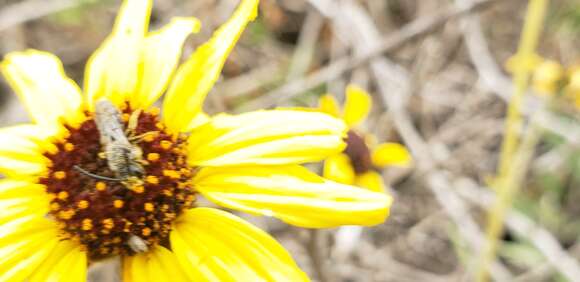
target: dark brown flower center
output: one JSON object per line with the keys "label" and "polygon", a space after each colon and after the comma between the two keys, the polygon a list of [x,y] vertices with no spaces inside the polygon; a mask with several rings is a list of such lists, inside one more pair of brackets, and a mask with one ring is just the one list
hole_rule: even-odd
{"label": "dark brown flower center", "polygon": [[349,158],[354,169],[357,174],[360,174],[368,171],[373,168],[370,151],[363,137],[358,134],[352,130],[348,131],[346,140],[347,146],[344,152]]}
{"label": "dark brown flower center", "polygon": [[[138,146],[142,152],[142,165],[144,174],[131,184],[126,181],[119,181],[118,175],[109,168],[109,161],[103,152],[104,148],[100,142],[100,133],[96,126],[93,114],[87,113],[88,118],[78,127],[65,126],[69,132],[69,136],[56,144],[58,151],[44,154],[52,163],[47,176],[40,179],[51,197],[50,216],[59,222],[65,239],[77,240],[85,247],[90,259],[94,260],[116,255],[132,255],[156,244],[167,246],[171,223],[183,210],[192,206],[195,201],[195,193],[191,181],[195,169],[187,165],[185,148],[186,142],[185,136],[175,136],[166,132],[158,117],[158,109],[139,113],[134,135],[143,137],[130,141],[134,146]],[[122,112],[125,128],[132,111],[127,109]]]}

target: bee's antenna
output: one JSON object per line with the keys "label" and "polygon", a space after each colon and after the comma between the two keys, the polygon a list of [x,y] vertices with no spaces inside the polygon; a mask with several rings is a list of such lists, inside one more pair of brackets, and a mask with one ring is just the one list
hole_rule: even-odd
{"label": "bee's antenna", "polygon": [[97,175],[87,171],[77,165],[74,165],[73,168],[81,173],[93,178],[101,180],[110,181],[122,181],[122,180],[117,178],[113,178]]}

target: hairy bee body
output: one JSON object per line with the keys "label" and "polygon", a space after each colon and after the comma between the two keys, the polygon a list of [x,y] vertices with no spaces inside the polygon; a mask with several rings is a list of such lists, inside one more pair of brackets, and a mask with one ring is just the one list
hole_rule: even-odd
{"label": "hairy bee body", "polygon": [[147,244],[143,239],[138,236],[134,235],[131,235],[128,240],[127,243],[130,248],[136,253],[140,253],[147,252],[149,249]]}
{"label": "hairy bee body", "polygon": [[135,180],[141,178],[144,173],[142,153],[141,148],[131,143],[125,133],[120,111],[107,99],[101,99],[96,103],[95,112],[95,122],[99,131],[101,144],[104,148],[104,153],[109,167],[121,181]]}

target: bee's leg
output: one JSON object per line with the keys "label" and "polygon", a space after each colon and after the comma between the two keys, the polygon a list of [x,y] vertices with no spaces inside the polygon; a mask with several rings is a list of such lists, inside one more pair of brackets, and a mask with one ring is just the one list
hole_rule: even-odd
{"label": "bee's leg", "polygon": [[74,165],[73,168],[83,174],[96,179],[108,181],[120,181],[122,180],[117,178],[113,178],[97,175],[92,173],[85,170],[79,166],[78,165]]}
{"label": "bee's leg", "polygon": [[102,151],[104,152],[100,152],[99,151],[98,156],[100,159],[105,159],[107,158],[106,153],[107,152]]}
{"label": "bee's leg", "polygon": [[138,143],[142,141],[145,137],[150,136],[155,136],[159,134],[159,132],[157,131],[150,131],[136,136],[132,136],[128,137],[129,141],[133,143]]}
{"label": "bee's leg", "polygon": [[131,176],[122,181],[122,184],[126,187],[131,190],[133,190],[133,188],[137,186],[141,186],[144,184],[143,180],[139,178],[134,176]]}
{"label": "bee's leg", "polygon": [[126,134],[130,139],[134,134],[138,124],[138,120],[140,115],[142,111],[141,109],[136,109],[138,110],[133,111],[130,116],[128,122],[127,127],[125,131]]}

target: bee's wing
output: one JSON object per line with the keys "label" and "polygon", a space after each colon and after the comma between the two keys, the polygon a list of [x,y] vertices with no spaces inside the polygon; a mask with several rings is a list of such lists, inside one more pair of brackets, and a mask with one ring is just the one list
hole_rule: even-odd
{"label": "bee's wing", "polygon": [[127,137],[125,135],[120,111],[107,99],[102,99],[96,102],[95,109],[95,122],[99,131],[101,135],[101,143],[105,144],[116,141],[124,142],[128,143]]}

